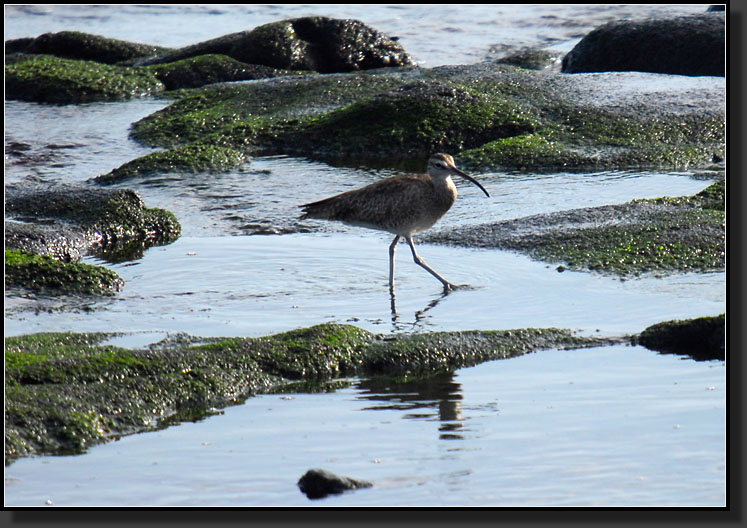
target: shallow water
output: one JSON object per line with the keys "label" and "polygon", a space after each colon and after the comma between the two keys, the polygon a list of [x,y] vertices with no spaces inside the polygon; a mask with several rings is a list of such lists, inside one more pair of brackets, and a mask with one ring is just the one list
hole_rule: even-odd
{"label": "shallow water", "polygon": [[112,298],[100,300],[73,298],[46,299],[41,302],[17,297],[6,299],[6,335],[44,331],[84,330],[88,331],[185,332],[203,336],[259,336],[323,322],[351,323],[378,333],[431,330],[498,329],[552,326],[606,334],[636,333],[661,320],[722,313],[725,302],[722,274],[686,274],[663,278],[647,277],[624,281],[614,278],[582,272],[556,272],[556,267],[509,252],[421,244],[420,255],[452,282],[473,286],[444,296],[440,283],[413,263],[405,245],[399,250],[393,313],[388,286],[388,236],[365,232],[357,234],[300,234],[266,237],[182,237],[173,244],[149,250],[143,260],[111,266],[127,282],[123,291]]}
{"label": "shallow water", "polygon": [[[633,347],[616,346],[578,351],[550,350],[462,370],[426,385],[386,386],[358,378],[336,393],[259,396],[198,423],[188,423],[98,446],[83,456],[22,458],[6,469],[5,506],[76,505],[401,505],[723,505],[725,500],[725,363],[697,362]],[[243,169],[226,174],[174,175],[128,181],[120,186],[138,190],[148,207],[164,207],[178,215],[184,235],[172,245],[149,249],[140,260],[111,265],[89,257],[86,262],[108,265],[127,281],[123,291],[110,299],[5,296],[5,336],[47,331],[134,331],[113,341],[120,346],[140,347],[178,331],[203,336],[258,336],[325,322],[350,323],[378,333],[556,326],[586,334],[611,336],[635,333],[658,321],[723,313],[726,302],[724,273],[690,274],[622,280],[602,275],[565,271],[517,253],[420,244],[420,254],[450,281],[472,286],[443,296],[440,284],[411,261],[406,245],[399,246],[396,297],[390,297],[387,284],[389,235],[340,225],[297,221],[298,205],[377,180],[394,171],[332,166],[300,158],[272,156],[253,158]],[[69,29],[170,46],[186,45],[282,18],[315,13],[354,17],[396,36],[423,66],[472,63],[530,43],[568,50],[581,35],[611,17],[703,12],[706,6],[401,6],[287,6],[6,6],[5,39]],[[131,123],[167,105],[165,101],[148,100],[61,107],[6,101],[6,182],[83,182],[151,151],[126,138]],[[475,173],[491,194],[489,199],[466,182],[458,182],[460,199],[434,230],[642,198],[695,194],[711,183],[688,172],[610,171],[584,174]],[[294,485],[310,467],[321,467],[342,475],[374,481],[374,487],[311,503]],[[633,83],[675,83],[671,76],[640,75]],[[688,89],[698,90],[709,81],[687,78]],[[7,155],[10,144],[22,155]]]}
{"label": "shallow water", "polygon": [[[332,393],[262,395],[198,423],[185,423],[158,432],[136,435],[94,448],[86,456],[22,459],[6,469],[6,501],[14,505],[103,506],[109,505],[186,506],[415,506],[615,506],[716,505],[724,503],[725,368],[721,362],[702,363],[656,354],[638,347],[617,346],[573,351],[548,350],[513,359],[490,362],[420,384],[383,384],[367,380],[353,380],[351,386]],[[297,480],[311,467],[321,467],[338,474],[373,481],[374,487],[310,502],[296,487]]]}

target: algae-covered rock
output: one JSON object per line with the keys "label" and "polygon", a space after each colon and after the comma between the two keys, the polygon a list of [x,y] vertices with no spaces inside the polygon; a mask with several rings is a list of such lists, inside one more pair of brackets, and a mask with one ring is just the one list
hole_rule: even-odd
{"label": "algae-covered rock", "polygon": [[193,143],[188,145],[164,151],[155,152],[128,162],[108,173],[95,178],[96,183],[107,184],[118,183],[135,177],[167,172],[201,172],[212,171],[223,172],[241,165],[246,159],[242,152],[229,148]]}
{"label": "algae-covered rock", "polygon": [[275,390],[294,381],[321,383],[343,377],[364,375],[426,378],[484,361],[515,356],[543,348],[575,348],[607,344],[610,340],[574,336],[571,331],[556,329],[532,329],[486,332],[475,331],[393,336],[377,335],[349,325],[325,324],[260,338],[195,338],[181,335],[143,349],[126,349],[106,344],[111,334],[48,333],[5,338],[5,446],[6,464],[19,457],[33,454],[82,452],[89,446],[123,435],[154,429],[182,419],[203,417],[214,408],[235,404],[256,393]]}
{"label": "algae-covered rock", "polygon": [[155,94],[165,90],[164,85],[148,70],[109,65],[91,61],[66,59],[47,55],[38,55],[5,66],[5,98],[36,102],[63,104],[121,100]]}
{"label": "algae-covered rock", "polygon": [[512,136],[533,130],[538,124],[517,105],[508,100],[474,92],[462,86],[434,81],[420,81],[403,85],[392,91],[362,100],[313,120],[297,132],[290,133],[280,139],[286,148],[339,156],[386,157],[390,158],[425,157],[436,151],[456,152],[478,146],[495,138]]}
{"label": "algae-covered rock", "polygon": [[146,44],[136,43],[104,37],[77,31],[63,31],[55,33],[46,33],[34,38],[24,38],[5,41],[5,54],[18,53],[52,55],[62,58],[92,61],[107,64],[115,64],[120,62],[167,52],[168,48]]}
{"label": "algae-covered rock", "polygon": [[475,247],[488,247],[515,250],[526,253],[537,259],[562,264],[563,268],[608,273],[624,276],[636,275],[645,272],[669,273],[692,271],[723,271],[725,264],[725,233],[724,184],[721,180],[695,196],[634,201],[626,204],[577,209],[461,228],[425,236],[423,240]]}
{"label": "algae-covered rock", "polygon": [[124,282],[115,272],[104,267],[72,262],[61,262],[50,256],[44,256],[22,251],[13,251],[5,249],[5,289],[19,286],[37,293],[48,295],[67,294],[112,295],[122,289]]}
{"label": "algae-covered rock", "polygon": [[615,71],[638,71],[673,74],[725,76],[725,19],[721,13],[705,14],[657,19],[613,21],[597,28],[584,37],[563,59],[562,71],[568,73]]}
{"label": "algae-covered rock", "polygon": [[464,166],[479,168],[483,170],[510,169],[541,171],[666,167],[685,168],[710,164],[715,154],[722,151],[725,134],[723,115],[714,103],[712,112],[663,111],[647,106],[646,111],[640,110],[640,102],[636,102],[627,110],[623,104],[616,108],[612,98],[609,105],[599,106],[565,100],[562,96],[547,100],[556,90],[548,85],[546,93],[536,89],[533,94],[542,126],[535,129],[533,133],[497,139],[462,153],[458,157]]}
{"label": "algae-covered rock", "polygon": [[[380,75],[355,74],[346,76],[280,78],[266,84],[235,86],[223,85],[210,87],[193,94],[186,95],[168,107],[137,122],[131,134],[139,141],[148,145],[172,147],[165,151],[155,152],[129,162],[95,179],[96,183],[104,184],[113,183],[137,176],[166,172],[222,172],[238,167],[245,162],[248,152],[261,146],[276,144],[278,137],[294,129],[293,123],[308,119],[332,106],[351,102],[364,95],[385,91],[404,82],[395,78]],[[299,118],[299,113],[306,114]]]}
{"label": "algae-covered rock", "polygon": [[77,260],[83,255],[90,252],[111,261],[127,260],[141,255],[147,247],[171,243],[179,237],[181,226],[171,212],[155,208],[146,208],[138,194],[132,190],[122,189],[111,190],[79,185],[59,185],[35,187],[8,185],[6,189],[6,216],[23,221],[5,221],[5,248],[23,250],[45,255],[51,255],[60,260],[66,261]]}
{"label": "algae-covered rock", "polygon": [[387,74],[371,73],[352,73],[335,75],[282,77],[245,85],[227,85],[211,86],[184,96],[167,107],[135,123],[131,133],[133,138],[146,145],[169,147],[199,140],[219,140],[235,145],[258,144],[272,147],[279,135],[312,117],[322,115],[331,109],[350,104],[360,99],[388,91],[404,83],[402,79]]}
{"label": "algae-covered rock", "polygon": [[633,344],[639,344],[647,348],[665,353],[688,355],[697,360],[725,360],[725,314],[714,317],[704,317],[693,319],[669,321],[656,324],[647,328],[633,339]]}
{"label": "algae-covered rock", "polygon": [[469,170],[588,170],[657,167],[682,168],[710,165],[716,155],[723,155],[725,132],[722,92],[713,89],[684,92],[673,86],[672,92],[639,93],[641,83],[595,77],[576,77],[542,74],[506,65],[480,65],[325,75],[281,77],[247,85],[212,87],[185,95],[171,106],[136,123],[131,136],[147,145],[167,147],[197,141],[235,148],[309,156],[331,161],[352,158],[397,166],[405,159],[412,162],[422,161],[435,151],[450,151]]}
{"label": "algae-covered rock", "polygon": [[230,57],[223,55],[209,54],[211,55],[202,55],[181,60],[147,67],[164,85],[167,90],[172,90],[198,87],[213,83],[249,80],[273,77],[293,73],[265,66],[240,62]]}

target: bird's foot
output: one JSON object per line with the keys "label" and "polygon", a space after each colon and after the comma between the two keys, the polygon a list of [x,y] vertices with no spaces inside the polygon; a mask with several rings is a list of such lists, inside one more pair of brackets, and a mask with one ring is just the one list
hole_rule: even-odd
{"label": "bird's foot", "polygon": [[444,283],[444,294],[450,293],[456,290],[467,290],[478,289],[478,287],[472,286],[468,284],[462,284],[458,285],[451,283]]}

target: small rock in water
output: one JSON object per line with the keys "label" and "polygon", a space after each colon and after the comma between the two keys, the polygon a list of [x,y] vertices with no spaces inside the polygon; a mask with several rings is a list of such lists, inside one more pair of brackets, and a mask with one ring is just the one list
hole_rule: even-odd
{"label": "small rock in water", "polygon": [[345,491],[361,488],[371,487],[372,483],[365,481],[361,481],[339,476],[327,471],[320,469],[310,469],[300,478],[297,484],[302,492],[310,499],[319,499],[331,494],[339,494]]}

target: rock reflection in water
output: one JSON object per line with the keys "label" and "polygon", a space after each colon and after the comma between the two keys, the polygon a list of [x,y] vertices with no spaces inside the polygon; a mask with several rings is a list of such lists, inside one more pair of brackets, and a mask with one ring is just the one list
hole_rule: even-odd
{"label": "rock reflection in water", "polygon": [[409,381],[400,381],[389,378],[374,378],[360,380],[355,387],[360,391],[356,399],[371,401],[372,405],[362,408],[363,411],[387,410],[406,411],[402,418],[412,419],[439,420],[439,440],[456,440],[463,439],[464,426],[461,405],[463,397],[461,385],[454,381],[454,372],[444,372],[431,377]]}

